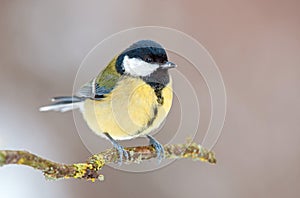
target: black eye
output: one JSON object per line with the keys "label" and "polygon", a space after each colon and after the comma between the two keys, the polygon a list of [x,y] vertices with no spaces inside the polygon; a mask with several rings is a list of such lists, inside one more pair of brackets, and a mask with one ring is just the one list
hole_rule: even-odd
{"label": "black eye", "polygon": [[154,60],[150,57],[146,57],[145,60],[147,63],[152,63],[153,61]]}

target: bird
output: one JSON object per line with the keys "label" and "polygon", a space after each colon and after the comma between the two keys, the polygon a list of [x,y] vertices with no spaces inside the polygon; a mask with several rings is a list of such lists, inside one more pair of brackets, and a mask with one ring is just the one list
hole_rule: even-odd
{"label": "bird", "polygon": [[149,139],[149,143],[155,150],[159,163],[164,157],[164,147],[153,136],[149,134],[160,126],[166,118],[171,108],[173,98],[172,79],[168,70],[177,66],[169,61],[166,51],[160,44],[152,40],[139,40],[131,45],[112,59],[104,69],[94,78],[84,85],[72,96],[65,96],[53,97],[51,104],[41,107],[39,111],[57,111],[64,112],[77,109],[81,111],[84,119],[91,130],[98,135],[109,140],[117,151],[119,156],[119,163],[122,163],[123,156],[128,160],[128,154],[118,141],[133,139],[139,137],[145,137]]}

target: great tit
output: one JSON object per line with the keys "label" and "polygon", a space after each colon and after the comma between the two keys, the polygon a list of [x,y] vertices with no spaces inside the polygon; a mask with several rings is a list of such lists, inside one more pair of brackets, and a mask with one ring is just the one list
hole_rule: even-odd
{"label": "great tit", "polygon": [[163,47],[156,42],[149,40],[142,40],[134,43],[121,53],[111,60],[109,64],[101,71],[99,75],[83,86],[79,90],[74,96],[65,96],[52,98],[52,104],[40,108],[40,111],[47,111],[51,110],[63,112],[79,108],[89,128],[97,134],[109,140],[117,150],[119,154],[119,159],[121,163],[123,155],[128,159],[128,154],[117,141],[131,139],[141,136],[146,136],[149,140],[151,145],[155,148],[159,162],[164,156],[164,150],[162,145],[148,133],[158,128],[165,119],[171,108],[173,95],[172,88],[172,81],[168,70],[177,66],[173,63],[168,61],[167,53]]}

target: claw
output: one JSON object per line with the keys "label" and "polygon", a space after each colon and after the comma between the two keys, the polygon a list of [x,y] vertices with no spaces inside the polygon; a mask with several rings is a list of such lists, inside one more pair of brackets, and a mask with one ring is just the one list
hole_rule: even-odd
{"label": "claw", "polygon": [[161,162],[163,158],[164,160],[164,148],[155,138],[150,135],[146,135],[146,136],[149,140],[151,146],[153,146],[156,152],[159,165]]}
{"label": "claw", "polygon": [[119,167],[122,164],[123,160],[123,156],[125,157],[126,161],[128,160],[129,156],[126,150],[125,151],[122,145],[121,145],[109,135],[110,134],[105,132],[104,135],[105,133],[105,135],[109,140],[112,144],[113,146],[117,151],[119,155],[118,162]]}

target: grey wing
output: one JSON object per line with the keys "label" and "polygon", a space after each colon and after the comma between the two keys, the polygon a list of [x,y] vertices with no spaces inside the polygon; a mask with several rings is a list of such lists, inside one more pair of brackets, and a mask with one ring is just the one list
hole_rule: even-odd
{"label": "grey wing", "polygon": [[86,98],[96,99],[100,99],[104,97],[104,95],[110,93],[110,91],[113,89],[108,89],[102,86],[102,87],[97,84],[96,81],[96,77],[89,82],[82,86],[76,94],[76,96]]}
{"label": "grey wing", "polygon": [[64,96],[56,97],[52,98],[52,104],[47,105],[40,108],[40,111],[51,111],[49,110],[64,112],[71,110],[77,109],[77,108],[81,109],[83,108],[83,104],[82,102],[87,98],[89,98],[95,100],[100,100],[105,97],[105,94],[109,94],[112,89],[113,88],[107,88],[104,86],[100,86],[97,84],[95,79],[92,79],[91,81],[82,86],[79,90],[75,95],[76,96]]}
{"label": "grey wing", "polygon": [[77,96],[85,98],[93,98],[95,95],[95,79],[92,79],[91,81],[85,84],[80,88],[76,94]]}
{"label": "grey wing", "polygon": [[56,111],[65,112],[71,110],[77,109],[78,108],[82,110],[83,106],[83,102],[86,98],[90,98],[95,100],[99,100],[103,98],[105,94],[109,92],[105,89],[100,87],[95,82],[95,78],[80,88],[78,92],[73,96],[64,96],[56,97],[52,98],[52,104],[40,107],[39,111],[51,111],[49,110]]}

